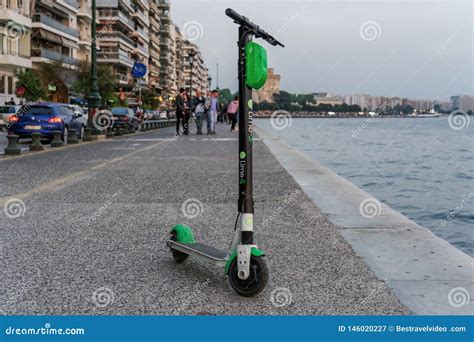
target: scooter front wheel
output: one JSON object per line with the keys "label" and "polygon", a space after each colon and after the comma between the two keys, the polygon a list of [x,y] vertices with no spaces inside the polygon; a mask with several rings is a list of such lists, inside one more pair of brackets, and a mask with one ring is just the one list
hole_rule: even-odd
{"label": "scooter front wheel", "polygon": [[244,280],[238,277],[238,273],[237,258],[233,260],[230,266],[228,275],[229,277],[229,281],[232,287],[239,295],[247,297],[251,297],[256,295],[262,291],[265,288],[268,281],[269,272],[263,257],[252,256],[250,262],[250,272],[248,278]]}

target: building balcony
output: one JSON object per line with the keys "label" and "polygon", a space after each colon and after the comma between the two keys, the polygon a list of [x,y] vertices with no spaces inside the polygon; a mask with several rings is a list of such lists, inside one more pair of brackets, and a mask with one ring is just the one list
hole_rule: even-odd
{"label": "building balcony", "polygon": [[97,53],[97,61],[100,63],[107,63],[120,64],[130,68],[132,68],[134,64],[134,62],[128,55],[128,54],[121,50],[110,52],[101,51]]}
{"label": "building balcony", "polygon": [[149,36],[147,32],[142,29],[138,28],[136,29],[130,33],[131,37],[135,37],[141,41],[143,43],[148,43],[149,41]]}
{"label": "building balcony", "polygon": [[126,26],[131,30],[134,30],[135,24],[133,20],[129,18],[129,16],[122,11],[118,10],[106,9],[99,9],[98,11],[99,17],[101,21],[105,21],[111,23],[116,22],[118,17],[120,22]]}
{"label": "building balcony", "polygon": [[43,14],[36,14],[34,17],[32,27],[37,27],[41,26],[37,24],[42,24],[46,26],[47,28],[51,28],[55,30],[54,33],[61,34],[66,34],[76,39],[79,38],[79,34],[78,30],[65,25],[58,21],[47,16]]}
{"label": "building balcony", "polygon": [[32,28],[32,22],[28,14],[29,10],[26,8],[17,8],[10,6],[10,2],[6,0],[0,0],[0,22],[14,22],[26,27],[27,28]]}
{"label": "building balcony", "polygon": [[150,6],[149,1],[147,0],[137,0],[137,4],[143,8],[144,9],[149,10]]}
{"label": "building balcony", "polygon": [[10,68],[14,69],[19,68],[31,68],[32,66],[31,60],[29,54],[23,54],[19,52],[8,51],[5,46],[4,49],[0,51],[0,65]]}
{"label": "building balcony", "polygon": [[78,7],[79,9],[79,5],[77,1],[75,0],[61,0],[66,3],[72,7],[77,9]]}
{"label": "building balcony", "polygon": [[121,32],[119,31],[101,31],[97,33],[97,37],[98,41],[117,41],[119,40],[126,44],[131,48],[133,48],[135,43],[132,39]]}
{"label": "building balcony", "polygon": [[132,13],[131,12],[131,17],[142,22],[143,25],[147,27],[149,26],[149,20],[148,16],[145,15],[142,11],[138,10]]}
{"label": "building balcony", "polygon": [[170,7],[170,1],[168,0],[158,0],[157,2],[157,6],[162,9],[169,9]]}
{"label": "building balcony", "polygon": [[31,52],[31,56],[33,59],[34,57],[33,62],[38,61],[35,59],[40,58],[45,59],[53,61],[61,61],[65,64],[74,65],[78,63],[78,60],[69,56],[63,55],[61,53],[51,50],[46,49],[42,48],[44,49],[32,49]]}

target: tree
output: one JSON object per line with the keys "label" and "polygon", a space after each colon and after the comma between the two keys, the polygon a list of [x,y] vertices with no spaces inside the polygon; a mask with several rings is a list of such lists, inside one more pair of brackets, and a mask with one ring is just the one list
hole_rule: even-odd
{"label": "tree", "polygon": [[16,88],[23,87],[25,88],[25,92],[23,96],[27,102],[32,102],[36,101],[42,97],[43,93],[43,88],[41,83],[41,79],[37,71],[30,69],[24,70],[18,70],[14,73],[17,79],[16,84],[15,83]]}
{"label": "tree", "polygon": [[[104,64],[98,64],[97,67],[98,82],[99,92],[103,103],[111,100],[115,100],[114,93],[118,87],[118,83],[116,77],[113,76],[112,68],[108,65]],[[87,99],[90,90],[91,82],[91,65],[87,62],[80,62],[76,71],[77,77],[72,86],[73,91],[80,97],[84,99]]]}
{"label": "tree", "polygon": [[219,101],[222,103],[228,103],[232,101],[233,100],[233,96],[230,90],[231,89],[226,88],[225,89],[221,89],[219,92]]}

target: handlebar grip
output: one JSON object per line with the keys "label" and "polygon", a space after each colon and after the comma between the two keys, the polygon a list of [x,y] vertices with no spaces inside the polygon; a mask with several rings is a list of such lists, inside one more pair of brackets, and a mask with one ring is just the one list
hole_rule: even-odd
{"label": "handlebar grip", "polygon": [[239,22],[243,22],[244,20],[244,18],[234,10],[230,8],[227,8],[225,12],[226,15],[231,18]]}

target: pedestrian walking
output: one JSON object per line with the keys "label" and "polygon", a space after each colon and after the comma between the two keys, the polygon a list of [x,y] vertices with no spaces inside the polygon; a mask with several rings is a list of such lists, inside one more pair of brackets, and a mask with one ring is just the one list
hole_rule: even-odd
{"label": "pedestrian walking", "polygon": [[205,99],[204,112],[204,119],[206,120],[206,124],[207,134],[210,134],[211,130],[210,115],[210,107],[212,95],[212,92],[208,91]]}
{"label": "pedestrian walking", "polygon": [[176,136],[180,136],[180,121],[182,124],[184,129],[185,114],[186,108],[186,93],[184,88],[180,88],[180,91],[177,97],[175,102],[176,108]]}
{"label": "pedestrian walking", "polygon": [[203,121],[205,114],[205,110],[206,98],[201,94],[200,90],[196,90],[196,95],[194,99],[193,98],[192,111],[193,113],[196,121],[197,135],[203,135],[202,131]]}
{"label": "pedestrian walking", "polygon": [[219,107],[218,98],[218,91],[214,90],[212,93],[211,97],[209,114],[210,118],[210,133],[207,134],[215,134],[215,128],[217,120],[218,111]]}
{"label": "pedestrian walking", "polygon": [[237,121],[238,111],[239,105],[238,96],[234,97],[233,101],[231,101],[227,107],[227,113],[229,118],[231,122],[231,131],[234,132]]}

